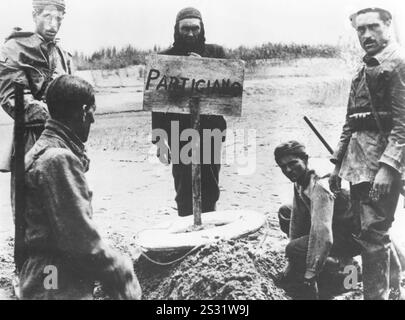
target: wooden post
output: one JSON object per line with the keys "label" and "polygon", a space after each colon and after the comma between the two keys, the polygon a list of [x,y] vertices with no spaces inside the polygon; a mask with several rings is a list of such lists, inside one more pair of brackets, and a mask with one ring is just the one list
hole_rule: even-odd
{"label": "wooden post", "polygon": [[[201,185],[201,171],[200,156],[200,152],[193,152],[192,157],[192,190],[193,204],[194,226],[198,228],[202,226],[201,214],[202,212]],[[200,129],[200,97],[191,97],[189,102],[189,106],[191,115],[191,121],[192,129],[199,133]],[[201,138],[198,134],[199,137],[193,146],[192,150],[196,150],[200,151]]]}
{"label": "wooden post", "polygon": [[24,262],[25,258],[25,222],[24,218],[25,206],[25,165],[24,161],[25,155],[25,123],[24,100],[24,88],[23,84],[15,82],[15,114],[14,137],[14,144],[15,152],[14,161],[15,197],[14,204],[15,202],[15,239],[14,256],[17,274],[19,273]]}

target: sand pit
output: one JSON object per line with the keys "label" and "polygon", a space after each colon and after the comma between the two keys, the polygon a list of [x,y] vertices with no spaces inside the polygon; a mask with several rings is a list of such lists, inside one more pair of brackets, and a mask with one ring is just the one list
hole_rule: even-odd
{"label": "sand pit", "polygon": [[264,249],[258,250],[260,241],[259,232],[244,239],[227,241],[206,245],[197,252],[187,257],[181,262],[169,267],[155,265],[142,258],[136,265],[136,271],[143,289],[143,299],[154,300],[184,300],[238,300],[242,299],[251,300],[284,300],[289,299],[285,292],[274,284],[274,280],[283,269],[286,263],[283,252],[271,250],[266,244]]}

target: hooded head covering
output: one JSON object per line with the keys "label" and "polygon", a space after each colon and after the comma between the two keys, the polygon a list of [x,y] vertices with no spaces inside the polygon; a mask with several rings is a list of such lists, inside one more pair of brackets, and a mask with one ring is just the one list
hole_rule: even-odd
{"label": "hooded head covering", "polygon": [[275,148],[274,153],[275,159],[277,163],[281,158],[289,155],[293,155],[305,160],[308,159],[308,155],[306,152],[305,146],[301,143],[297,141],[293,140],[289,141],[281,144]]}
{"label": "hooded head covering", "polygon": [[[205,43],[205,30],[200,11],[196,9],[191,7],[187,7],[179,11],[176,17],[176,22],[174,30],[174,42],[173,46],[180,56],[181,54],[186,53],[192,51],[201,55],[204,51]],[[187,48],[187,46],[184,42],[181,35],[180,36],[179,25],[180,21],[186,19],[190,18],[198,18],[201,22],[201,30],[194,48]]]}
{"label": "hooded head covering", "polygon": [[196,9],[192,7],[188,7],[186,8],[185,8],[180,11],[179,12],[176,17],[176,23],[177,23],[181,20],[189,18],[196,18],[202,20],[202,16],[199,10]]}

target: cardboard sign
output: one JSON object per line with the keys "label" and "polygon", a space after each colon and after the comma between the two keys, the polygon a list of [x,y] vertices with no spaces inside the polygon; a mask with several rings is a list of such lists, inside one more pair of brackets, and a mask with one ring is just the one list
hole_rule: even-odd
{"label": "cardboard sign", "polygon": [[200,113],[212,115],[241,116],[244,75],[244,62],[240,60],[217,59],[161,55],[152,55],[148,57],[145,79],[143,110],[148,111],[176,113],[190,113],[189,106],[189,101],[191,97],[198,97],[200,102]]}

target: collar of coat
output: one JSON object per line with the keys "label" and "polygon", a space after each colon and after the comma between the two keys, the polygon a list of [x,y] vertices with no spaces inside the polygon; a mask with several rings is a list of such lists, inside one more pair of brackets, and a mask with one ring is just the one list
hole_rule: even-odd
{"label": "collar of coat", "polygon": [[50,136],[55,136],[60,139],[62,139],[69,148],[82,162],[87,171],[88,170],[89,160],[86,154],[86,150],[84,144],[74,132],[68,127],[59,121],[52,119],[48,119],[45,125],[45,130],[42,134]]}
{"label": "collar of coat", "polygon": [[46,46],[50,44],[58,45],[60,41],[60,38],[54,38],[56,39],[50,41],[46,41],[41,35],[35,32],[26,31],[22,31],[18,28],[15,28],[12,32],[7,38],[6,36],[6,41],[13,39],[19,42],[20,43],[24,42],[27,46],[31,42],[33,47],[38,46],[38,44],[41,44]]}
{"label": "collar of coat", "polygon": [[364,62],[369,66],[375,66],[379,65],[388,59],[398,50],[399,50],[399,45],[394,41],[390,41],[384,49],[380,52],[373,56],[365,55],[363,59]]}

